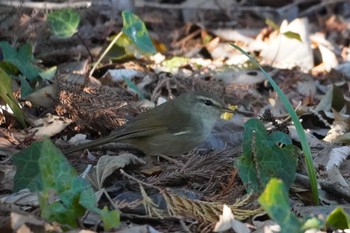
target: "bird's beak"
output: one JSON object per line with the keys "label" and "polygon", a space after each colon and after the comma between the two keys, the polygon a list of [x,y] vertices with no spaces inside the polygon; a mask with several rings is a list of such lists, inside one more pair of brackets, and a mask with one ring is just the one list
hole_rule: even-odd
{"label": "bird's beak", "polygon": [[222,110],[223,113],[226,113],[224,112],[229,113],[234,113],[236,108],[238,107],[232,106],[234,107],[229,106],[231,107],[224,107]]}
{"label": "bird's beak", "polygon": [[230,105],[232,106],[224,107],[222,110],[221,118],[226,120],[230,120],[233,116],[233,114],[238,107],[234,105]]}

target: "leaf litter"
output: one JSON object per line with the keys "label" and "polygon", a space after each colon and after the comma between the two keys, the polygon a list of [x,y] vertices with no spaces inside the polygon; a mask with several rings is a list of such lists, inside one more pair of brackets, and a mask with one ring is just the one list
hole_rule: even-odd
{"label": "leaf litter", "polygon": [[[233,40],[247,51],[255,54],[284,91],[298,112],[309,138],[322,187],[328,187],[321,181],[330,179],[348,189],[349,175],[347,171],[349,154],[347,144],[349,113],[348,105],[349,90],[346,66],[349,61],[349,49],[346,40],[349,31],[346,26],[346,18],[338,17],[337,8],[329,9],[328,15],[316,14],[325,20],[319,23],[309,14],[308,25],[314,27],[300,32],[290,28],[294,22],[282,23],[279,32],[265,26],[263,18],[255,13],[258,8],[263,16],[265,8],[254,5],[236,5],[238,14],[218,14],[222,8],[198,9],[198,15],[189,18],[188,12],[196,12],[187,5],[152,4],[144,2],[148,11],[137,7],[140,3],[136,1],[137,14],[150,30],[155,47],[166,56],[154,64],[152,60],[131,58],[106,62],[94,72],[94,77],[87,77],[91,61],[87,60],[88,54],[80,41],[73,37],[64,41],[51,38],[42,16],[43,12],[32,14],[27,8],[15,12],[22,24],[16,24],[12,18],[1,23],[0,27],[6,29],[0,39],[14,44],[15,40],[9,28],[15,28],[18,33],[19,42],[36,42],[34,57],[42,60],[41,68],[58,65],[55,81],[56,93],[39,92],[38,100],[49,96],[49,101],[42,102],[27,100],[35,105],[26,105],[25,112],[31,114],[35,121],[45,119],[49,112],[73,123],[54,131],[43,124],[41,128],[51,131],[47,134],[53,141],[66,140],[78,133],[82,133],[93,139],[108,134],[148,108],[140,103],[140,93],[154,103],[161,99],[173,98],[186,91],[202,89],[219,94],[229,104],[235,104],[239,106],[233,120],[224,123],[219,121],[211,137],[196,150],[190,152],[185,156],[176,157],[177,163],[160,159],[146,162],[144,166],[131,163],[146,158],[126,152],[127,148],[119,148],[120,153],[114,147],[99,149],[93,153],[98,159],[87,161],[96,166],[96,191],[106,190],[98,200],[99,206],[112,206],[121,211],[122,218],[136,223],[142,221],[161,232],[190,231],[210,232],[222,213],[225,204],[230,207],[234,218],[248,224],[249,219],[262,211],[257,203],[257,196],[245,194],[246,188],[237,174],[236,160],[242,153],[243,125],[249,118],[261,116],[266,109],[270,109],[277,122],[289,122],[286,111],[264,78],[240,54],[226,44]],[[17,124],[10,124],[9,115],[4,113],[2,127],[4,143],[0,150],[4,165],[1,170],[1,205],[11,205],[3,214],[7,221],[14,221],[21,225],[11,228],[15,231],[35,225],[58,232],[65,226],[43,221],[39,215],[30,211],[39,207],[32,199],[33,193],[11,193],[14,168],[9,158],[14,152],[25,148],[37,140],[34,123],[23,132]],[[96,60],[107,37],[118,32],[122,28],[120,14],[113,14],[117,21],[107,17],[107,13],[97,4],[90,8],[80,10],[82,21],[78,32]],[[307,208],[309,190],[305,183],[299,183],[297,178],[295,185],[303,191],[289,197],[304,207],[294,206],[295,212],[303,216],[320,213],[327,217],[332,210],[321,212],[321,207]],[[349,197],[344,191],[334,199],[322,195],[320,199],[333,204],[349,205]],[[233,39],[216,30],[222,25],[235,24],[238,28],[232,30],[243,34],[235,34]],[[314,47],[312,52],[310,44],[300,42],[281,33],[288,31],[300,34],[303,41],[310,40]],[[76,165],[85,158],[78,154],[67,159],[82,173],[85,167]],[[87,229],[103,229],[95,215],[94,227],[82,219],[80,227]],[[175,56],[187,56],[185,61],[171,67],[168,62]],[[115,69],[116,81],[99,79]],[[290,137],[298,143],[298,137],[293,132],[293,126],[288,125]],[[25,33],[29,30],[23,30],[28,24],[33,26],[32,34]],[[122,77],[129,73],[137,74],[129,78],[130,84]],[[307,46],[300,54],[294,46]],[[175,12],[185,14],[184,23]],[[271,8],[279,17],[281,8]],[[331,143],[333,150],[322,151]],[[102,168],[99,161],[109,158]],[[302,166],[296,171],[301,174],[305,172]],[[30,217],[19,221],[24,214]],[[17,198],[11,200],[10,196],[18,194]],[[244,14],[239,9],[244,9],[249,14]],[[305,23],[304,19],[296,19],[301,23]],[[209,16],[204,19],[199,16],[204,15]],[[172,22],[168,27],[164,22]],[[293,5],[284,5],[287,9]],[[348,208],[343,209],[349,214]],[[120,173],[121,167],[125,173]]]}

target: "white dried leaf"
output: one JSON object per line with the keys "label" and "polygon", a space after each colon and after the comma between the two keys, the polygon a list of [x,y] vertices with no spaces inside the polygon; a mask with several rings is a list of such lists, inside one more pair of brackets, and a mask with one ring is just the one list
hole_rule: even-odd
{"label": "white dried leaf", "polygon": [[[262,58],[268,62],[272,62],[274,67],[281,68],[292,68],[296,66],[300,67],[302,71],[308,71],[314,67],[313,53],[312,52],[311,43],[309,37],[308,20],[305,18],[298,18],[289,23],[285,19],[282,23],[280,27],[280,31],[279,35],[271,39],[261,53]],[[296,33],[300,35],[302,42],[297,40],[286,37],[286,36],[282,34],[289,31]]]}
{"label": "white dried leaf", "polygon": [[68,142],[72,145],[77,145],[89,142],[92,140],[88,140],[85,134],[77,134],[75,135],[71,138],[70,138]]}
{"label": "white dried leaf", "polygon": [[101,157],[98,162],[95,168],[96,168],[96,175],[95,179],[97,182],[97,187],[98,189],[102,188],[103,183],[108,176],[112,174],[115,170],[122,168],[130,164],[144,164],[145,162],[141,159],[134,155],[130,153],[126,153],[116,156],[112,156],[106,155]]}
{"label": "white dried leaf", "polygon": [[44,137],[51,137],[59,133],[67,127],[72,121],[69,119],[49,114],[45,118],[41,118],[33,121],[30,123],[34,125],[37,126],[29,130],[30,132],[34,134],[34,138],[36,139],[40,139]]}
{"label": "white dried leaf", "polygon": [[318,47],[322,58],[322,62],[326,71],[328,72],[332,69],[338,66],[338,60],[335,54],[335,48],[331,42],[327,40],[324,33],[316,33],[311,36],[312,43],[313,42]]}
{"label": "white dried leaf", "polygon": [[263,82],[266,79],[264,75],[259,71],[239,71],[231,69],[227,69],[223,70],[217,71],[215,73],[215,77],[216,79],[221,80],[226,84],[237,84],[248,85],[252,85]]}
{"label": "white dried leaf", "polygon": [[350,154],[350,147],[348,146],[344,146],[342,147],[338,147],[331,150],[330,153],[329,161],[327,162],[326,169],[329,170],[333,165],[339,167],[347,158]]}
{"label": "white dried leaf", "polygon": [[101,79],[101,81],[106,78],[109,77],[115,82],[123,81],[124,79],[122,78],[130,79],[130,80],[139,74],[141,73],[135,70],[127,69],[111,69],[106,72],[106,73]]}
{"label": "white dried leaf", "polygon": [[348,184],[339,170],[339,168],[337,166],[333,165],[325,172],[327,173],[328,181],[331,183],[335,183],[339,184],[344,187],[349,188],[349,184]]}
{"label": "white dried leaf", "polygon": [[[327,145],[322,141],[320,140],[312,134],[310,132],[306,131],[305,132],[307,139],[307,141],[311,148],[323,148]],[[300,142],[300,140],[296,130],[295,126],[288,126],[288,129],[290,138],[296,141]]]}
{"label": "white dried leaf", "polygon": [[339,136],[343,135],[347,130],[348,128],[348,123],[344,121],[339,121],[335,120],[332,125],[330,130],[328,132],[326,136],[323,140],[324,141],[333,143]]}
{"label": "white dried leaf", "polygon": [[32,192],[28,189],[23,189],[16,193],[11,194],[0,199],[0,203],[5,204],[13,204],[19,206],[28,206],[35,207],[39,206],[38,196],[37,193],[33,192]]}
{"label": "white dried leaf", "polygon": [[52,107],[54,106],[56,95],[56,89],[55,85],[51,85],[47,86],[37,90],[26,97],[25,96],[25,100],[27,100],[34,104],[35,106],[39,106],[47,108]]}
{"label": "white dried leaf", "polygon": [[233,214],[230,208],[226,205],[224,205],[223,208],[223,214],[219,216],[219,222],[217,222],[214,228],[213,232],[220,232],[232,229],[236,232],[245,233],[249,233],[251,232],[247,226],[243,223],[235,219]]}

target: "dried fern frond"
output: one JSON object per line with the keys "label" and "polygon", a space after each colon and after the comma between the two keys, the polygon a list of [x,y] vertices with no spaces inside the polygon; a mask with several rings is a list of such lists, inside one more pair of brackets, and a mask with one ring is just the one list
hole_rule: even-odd
{"label": "dried fern frond", "polygon": [[147,194],[144,188],[141,183],[139,183],[139,187],[143,198],[143,201],[142,201],[147,214],[151,217],[157,216],[155,217],[161,218],[165,217],[164,211],[158,208],[158,205],[154,203],[150,197]]}
{"label": "dried fern frond", "polygon": [[188,155],[188,159],[183,166],[171,171],[161,174],[160,176],[148,178],[147,182],[154,184],[152,185],[167,186],[177,186],[185,184],[191,186],[197,190],[200,190],[206,194],[215,193],[225,184],[227,179],[231,176],[231,171],[233,168],[234,152],[230,150],[220,151],[213,151],[205,155],[201,155],[196,149]]}
{"label": "dried fern frond", "polygon": [[[213,202],[207,202],[195,200],[191,200],[169,192],[164,190],[162,194],[166,202],[168,207],[168,211],[170,216],[184,216],[196,219],[207,222],[216,222],[218,221],[223,209],[223,203]],[[263,212],[262,207],[251,210],[252,209],[244,209],[250,202],[254,201],[251,195],[247,195],[241,200],[238,199],[233,205],[228,205],[231,209],[236,219],[241,220],[247,219],[252,216]]]}
{"label": "dried fern frond", "polygon": [[136,110],[127,103],[133,98],[130,94],[123,89],[119,88],[114,88],[106,86],[102,86],[98,88],[92,87],[86,87],[83,85],[79,85],[69,82],[62,78],[59,80],[58,91],[58,95],[59,103],[56,107],[56,112],[60,115],[67,115],[81,128],[93,128],[97,131],[109,131],[126,123],[126,116],[132,112],[136,112]]}

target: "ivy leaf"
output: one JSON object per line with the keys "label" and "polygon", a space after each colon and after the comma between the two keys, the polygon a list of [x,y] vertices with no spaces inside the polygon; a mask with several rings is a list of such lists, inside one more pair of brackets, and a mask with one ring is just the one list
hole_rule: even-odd
{"label": "ivy leaf", "polygon": [[129,11],[124,11],[122,12],[123,24],[123,30],[122,28],[123,33],[127,35],[129,39],[133,42],[136,47],[144,53],[148,54],[152,54],[156,53],[156,50],[150,38],[149,34],[143,21],[139,19],[136,15]]}
{"label": "ivy leaf", "polygon": [[33,53],[32,55],[32,49],[31,45],[27,44],[24,44],[18,51],[14,48],[7,42],[0,42],[0,47],[2,50],[4,58],[5,61],[17,67],[20,71],[27,79],[31,80],[35,80],[38,76],[39,72],[41,72],[41,70],[33,65],[33,64],[30,63],[34,61]]}
{"label": "ivy leaf", "polygon": [[[244,125],[243,153],[238,164],[239,174],[243,182],[248,188],[248,192],[252,191],[259,192],[263,190],[264,186],[268,183],[270,179],[275,177],[282,179],[288,188],[294,182],[297,162],[296,149],[287,135],[281,132],[276,132],[269,134],[262,123],[256,119],[249,119]],[[283,144],[282,148],[280,144]]]}
{"label": "ivy leaf", "polygon": [[115,210],[111,211],[109,211],[107,207],[104,207],[100,213],[99,213],[104,224],[104,228],[107,230],[111,229],[119,225],[120,221],[120,216],[119,212]]}
{"label": "ivy leaf", "polygon": [[137,92],[137,94],[142,101],[143,99],[144,101],[145,97],[134,82],[133,83],[130,79],[123,76],[124,77],[122,77],[128,87],[128,88],[132,89],[136,94]]}
{"label": "ivy leaf", "polygon": [[13,156],[12,159],[16,167],[16,173],[14,179],[14,192],[17,192],[23,189],[28,188],[31,192],[42,191],[42,182],[39,169],[38,161],[42,153],[50,153],[51,151],[46,147],[42,147],[40,143],[33,143],[31,146],[21,151]]}
{"label": "ivy leaf", "polygon": [[63,9],[65,10],[54,11],[56,12],[49,13],[47,17],[47,21],[50,27],[52,32],[56,37],[61,38],[68,38],[75,34],[78,30],[78,26],[80,22],[80,15],[76,12],[71,9]]}
{"label": "ivy leaf", "polygon": [[[29,147],[13,156],[13,159],[17,169],[15,177],[15,190],[20,190],[24,188],[28,188],[33,191],[39,191],[39,202],[41,211],[41,215],[45,220],[54,221],[76,227],[79,219],[87,210],[93,211],[99,214],[104,221],[108,221],[104,224],[109,227],[116,227],[119,223],[119,212],[98,209],[94,193],[91,187],[87,181],[78,176],[75,170],[60,151],[50,140],[47,139],[41,142],[35,142]],[[114,216],[113,221],[110,219]]]}
{"label": "ivy leaf", "polygon": [[19,75],[18,78],[21,82],[21,97],[24,98],[31,94],[33,91],[32,87],[30,85],[25,77],[21,75]]}
{"label": "ivy leaf", "polygon": [[280,233],[299,233],[303,232],[301,229],[302,224],[296,216],[290,211],[288,201],[288,192],[285,186],[281,180],[273,178],[269,182],[266,186],[264,191],[259,198],[259,202],[261,206],[265,209],[270,217],[280,225],[281,229]]}
{"label": "ivy leaf", "polygon": [[119,225],[120,221],[120,216],[119,212],[115,210],[111,211],[110,212],[106,206],[102,210],[98,208],[97,207],[94,200],[95,200],[95,195],[92,190],[93,189],[88,189],[81,193],[82,194],[80,198],[79,203],[87,209],[96,213],[100,216],[104,224],[104,229],[109,230]]}

